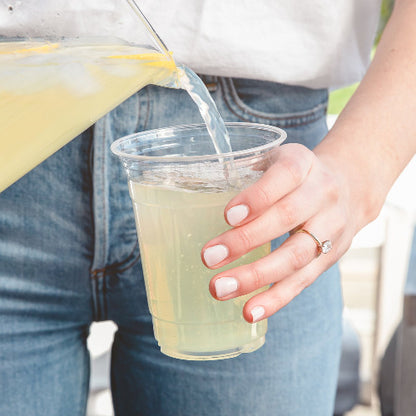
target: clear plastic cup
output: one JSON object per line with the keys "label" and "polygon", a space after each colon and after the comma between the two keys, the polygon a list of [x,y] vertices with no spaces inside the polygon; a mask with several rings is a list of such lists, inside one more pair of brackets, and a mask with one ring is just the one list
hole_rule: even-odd
{"label": "clear plastic cup", "polygon": [[267,320],[252,324],[246,322],[242,315],[243,305],[252,294],[225,301],[215,300],[208,291],[209,280],[219,271],[256,260],[270,253],[270,244],[259,247],[231,264],[214,272],[203,265],[200,255],[201,250],[205,243],[229,228],[224,219],[224,209],[229,200],[243,189],[258,180],[266,169],[275,161],[279,146],[286,137],[285,131],[275,127],[249,123],[226,123],[230,136],[233,153],[217,155],[204,124],[179,126],[147,131],[122,138],[113,143],[111,149],[121,160],[127,172],[130,192],[135,213],[149,307],[153,320],[154,333],[163,354],[177,358],[192,360],[209,360],[229,358],[256,350],[264,344],[267,327]]}

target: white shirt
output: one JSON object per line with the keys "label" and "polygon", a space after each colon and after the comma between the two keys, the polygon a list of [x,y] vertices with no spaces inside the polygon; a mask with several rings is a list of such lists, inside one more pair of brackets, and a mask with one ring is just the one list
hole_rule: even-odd
{"label": "white shirt", "polygon": [[361,79],[367,68],[377,27],[381,0],[169,0],[164,2],[153,0],[139,0],[139,6],[173,54],[177,62],[185,64],[195,71],[203,74],[258,79],[317,88],[338,87],[350,84]]}

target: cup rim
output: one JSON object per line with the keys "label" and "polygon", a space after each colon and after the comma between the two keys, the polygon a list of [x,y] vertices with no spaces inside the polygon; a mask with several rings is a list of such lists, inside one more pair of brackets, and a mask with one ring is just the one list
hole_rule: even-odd
{"label": "cup rim", "polygon": [[238,151],[223,153],[219,154],[215,153],[207,155],[185,156],[159,156],[137,155],[127,153],[119,150],[121,144],[136,137],[144,137],[149,136],[173,129],[177,131],[197,129],[205,129],[206,125],[203,123],[176,125],[138,132],[120,138],[114,141],[110,147],[112,153],[123,159],[142,161],[151,161],[160,160],[172,162],[172,161],[179,162],[181,161],[186,162],[210,160],[221,158],[236,158],[244,156],[254,152],[263,151],[279,146],[287,137],[287,133],[281,128],[264,124],[247,122],[225,122],[225,127],[243,127],[258,130],[263,130],[272,133],[277,133],[281,136],[275,140],[260,146],[250,148]]}

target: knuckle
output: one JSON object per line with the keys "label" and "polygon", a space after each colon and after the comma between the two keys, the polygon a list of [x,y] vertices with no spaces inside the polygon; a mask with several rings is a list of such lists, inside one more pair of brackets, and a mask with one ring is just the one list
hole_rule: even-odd
{"label": "knuckle", "polygon": [[281,308],[288,304],[292,299],[292,297],[286,292],[278,291],[274,290],[272,293],[272,300],[274,308],[280,309]]}
{"label": "knuckle", "polygon": [[331,224],[332,227],[334,231],[333,232],[334,235],[336,236],[340,236],[345,234],[347,230],[347,220],[344,215],[339,215]]}
{"label": "knuckle", "polygon": [[345,254],[351,246],[354,235],[350,232],[342,232],[337,234],[338,237],[333,238],[333,247],[328,258],[331,262],[333,264]]}
{"label": "knuckle", "polygon": [[293,146],[291,150],[294,151],[294,154],[287,157],[283,158],[280,162],[282,166],[286,171],[289,177],[293,184],[298,185],[303,182],[309,170],[310,166],[310,151],[302,145],[297,144]]}
{"label": "knuckle", "polygon": [[262,206],[268,206],[272,205],[274,201],[272,197],[272,193],[268,188],[265,183],[261,182],[263,183],[258,183],[255,189],[256,193],[255,191],[254,199],[256,203],[261,205]]}
{"label": "knuckle", "polygon": [[288,251],[289,263],[294,271],[298,271],[304,267],[309,263],[311,255],[309,248],[303,245],[293,245]]}
{"label": "knuckle", "polygon": [[328,173],[324,173],[323,182],[324,184],[325,182],[326,190],[327,198],[328,198],[332,201],[338,201],[340,197],[340,188],[337,181],[335,179],[332,175]]}
{"label": "knuckle", "polygon": [[295,185],[298,185],[303,181],[304,175],[303,169],[297,161],[290,159],[285,159],[281,162],[284,168],[285,169],[290,181],[291,182]]}
{"label": "knuckle", "polygon": [[[351,242],[354,235],[351,230],[351,226],[352,220],[348,218],[344,210],[338,210],[334,211],[330,217],[331,231],[330,235],[326,236],[334,242],[339,240]],[[335,249],[335,247],[332,248]]]}
{"label": "knuckle", "polygon": [[250,250],[253,244],[253,239],[250,232],[248,228],[243,226],[235,230],[237,234],[237,238],[240,242],[241,250],[245,252]]}
{"label": "knuckle", "polygon": [[250,272],[256,290],[263,287],[267,285],[267,279],[265,275],[261,269],[260,269],[256,263],[252,263],[250,266]]}
{"label": "knuckle", "polygon": [[296,285],[294,289],[295,296],[298,296],[302,291],[308,287],[313,283],[313,279],[309,276],[304,276],[300,278],[299,278]]}
{"label": "knuckle", "polygon": [[291,201],[286,199],[279,202],[278,212],[281,224],[286,228],[289,229],[294,228],[292,227],[296,225],[296,218],[298,218],[298,216],[296,210],[291,202]]}

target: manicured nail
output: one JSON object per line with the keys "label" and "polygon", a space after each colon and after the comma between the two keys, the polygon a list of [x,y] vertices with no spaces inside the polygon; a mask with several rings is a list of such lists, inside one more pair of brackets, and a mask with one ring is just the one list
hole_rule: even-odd
{"label": "manicured nail", "polygon": [[251,310],[251,314],[253,319],[253,323],[257,322],[259,320],[264,316],[265,312],[265,311],[264,307],[260,306],[256,306]]}
{"label": "manicured nail", "polygon": [[222,261],[229,256],[229,251],[227,247],[223,245],[216,245],[206,249],[203,254],[206,265],[210,267],[214,266]]}
{"label": "manicured nail", "polygon": [[224,297],[236,291],[238,287],[238,283],[236,279],[231,277],[224,277],[217,279],[215,282],[215,289],[217,297],[220,298]]}
{"label": "manicured nail", "polygon": [[238,224],[242,221],[247,217],[249,213],[249,209],[248,206],[244,205],[238,205],[229,209],[226,214],[227,220],[230,225],[234,226]]}

